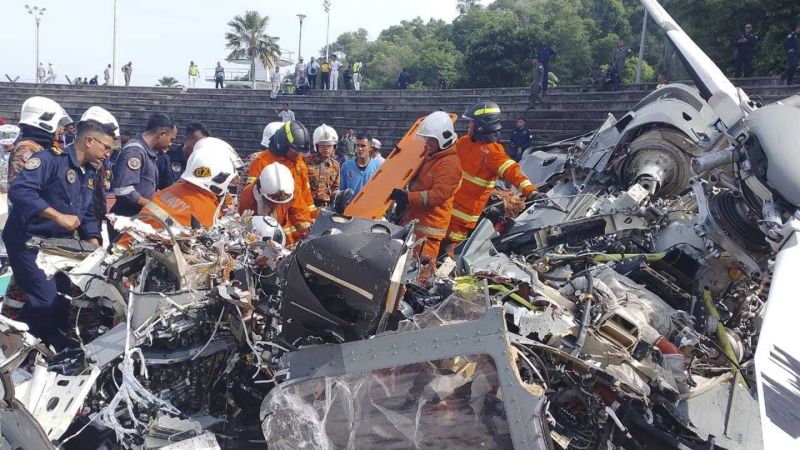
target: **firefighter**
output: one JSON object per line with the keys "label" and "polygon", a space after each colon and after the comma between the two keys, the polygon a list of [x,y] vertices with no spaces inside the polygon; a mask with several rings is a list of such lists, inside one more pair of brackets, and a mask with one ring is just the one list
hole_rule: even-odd
{"label": "firefighter", "polygon": [[301,123],[294,121],[283,123],[269,140],[269,147],[266,151],[262,152],[253,160],[247,173],[248,179],[257,179],[265,167],[275,162],[279,162],[289,169],[294,179],[295,189],[292,202],[289,209],[289,218],[298,230],[298,236],[304,236],[311,226],[311,222],[318,214],[311,192],[307,167],[303,157],[311,152],[312,139],[306,128]]}
{"label": "firefighter", "polygon": [[[10,185],[9,198],[13,205],[3,232],[3,237],[16,286],[26,295],[18,319],[27,324],[31,333],[59,351],[69,344],[63,332],[68,325],[66,320],[69,303],[59,292],[56,280],[49,278],[36,264],[38,249],[25,246],[31,237],[54,238],[72,238],[76,232],[80,239],[93,244],[99,244],[101,235],[99,218],[94,203],[94,190],[103,188],[96,185],[95,167],[100,166],[110,155],[118,127],[116,119],[106,111],[94,106],[90,115],[85,114],[78,124],[76,140],[64,150],[53,148],[37,152],[28,159],[22,171]],[[37,116],[42,120],[52,117],[57,123],[58,117],[46,114]]]}
{"label": "firefighter", "polygon": [[141,214],[151,214],[166,222],[170,219],[186,227],[197,227],[210,228],[214,223],[224,202],[222,200],[228,192],[228,187],[236,176],[236,164],[233,157],[234,149],[226,142],[213,136],[198,140],[186,163],[186,167],[179,180],[166,188],[155,193],[148,204],[142,208]]}
{"label": "firefighter", "polygon": [[45,97],[30,97],[23,103],[19,120],[20,134],[16,145],[10,152],[8,167],[8,185],[10,186],[15,177],[22,172],[28,160],[33,154],[42,150],[51,148],[55,139],[55,135],[60,123],[66,116],[66,112],[57,102]]}
{"label": "firefighter", "polygon": [[536,188],[522,172],[519,165],[507,155],[499,139],[499,132],[502,128],[500,107],[495,103],[487,100],[471,106],[462,116],[469,120],[468,135],[460,138],[456,144],[457,151],[463,171],[461,187],[456,194],[450,223],[444,248],[450,251],[457,245],[465,240],[476,225],[498,178],[517,188],[526,198],[530,197],[536,192]]}
{"label": "firefighter", "polygon": [[457,136],[454,130],[452,121],[446,112],[438,111],[426,117],[416,134],[425,138],[425,157],[419,171],[406,190],[394,189],[391,196],[399,208],[406,207],[401,223],[405,224],[417,220],[414,230],[418,237],[425,237],[425,242],[420,252],[420,256],[435,260],[439,252],[440,246],[446,235],[452,212],[454,196],[460,185],[462,170],[455,146]]}
{"label": "firefighter", "polygon": [[[287,245],[298,241],[303,237],[293,221],[297,218],[289,217],[290,205],[294,197],[295,187],[294,178],[290,170],[282,164],[276,162],[265,167],[256,182],[248,185],[239,197],[239,212],[252,211],[254,215],[274,218],[284,231]],[[304,221],[309,222],[311,217],[305,217]]]}
{"label": "firefighter", "polygon": [[333,128],[323,124],[314,131],[313,138],[313,143],[316,151],[307,161],[311,191],[315,205],[319,208],[328,207],[338,194],[340,179],[340,168],[338,162],[333,158],[338,142],[338,135]]}

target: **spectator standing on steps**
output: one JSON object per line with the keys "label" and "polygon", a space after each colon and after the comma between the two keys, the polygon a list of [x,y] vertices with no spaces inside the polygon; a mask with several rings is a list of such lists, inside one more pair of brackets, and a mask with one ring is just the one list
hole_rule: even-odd
{"label": "spectator standing on steps", "polygon": [[123,73],[125,82],[125,86],[129,86],[130,84],[131,77],[132,73],[132,62],[130,61],[122,67],[121,70]]}
{"label": "spectator standing on steps", "polygon": [[352,90],[352,84],[351,84],[353,77],[353,75],[349,66],[346,66],[344,72],[343,71],[344,90]]}
{"label": "spectator standing on steps", "polygon": [[411,82],[411,76],[405,67],[403,67],[399,75],[398,80],[398,88],[401,90],[405,90]]}
{"label": "spectator standing on steps", "polygon": [[362,77],[362,69],[363,65],[360,60],[356,60],[353,64],[352,75],[353,85],[355,90],[358,91],[360,90]]}
{"label": "spectator standing on steps", "polygon": [[295,116],[294,112],[290,110],[288,105],[287,103],[283,103],[283,109],[278,114],[279,119],[283,122],[286,122],[295,121]]}
{"label": "spectator standing on steps", "polygon": [[108,64],[105,70],[104,71],[104,85],[110,85],[111,81],[111,64]]}
{"label": "spectator standing on steps", "polygon": [[543,69],[537,57],[535,58],[532,61],[533,72],[532,70],[532,80],[530,90],[529,104],[528,109],[535,109],[537,101],[540,105],[544,105],[545,101],[541,94],[543,79],[546,84],[547,80],[544,76]]}
{"label": "spectator standing on steps", "polygon": [[57,74],[56,73],[51,62],[48,64],[47,77],[45,81],[45,82],[50,84],[54,84],[56,79]]}
{"label": "spectator standing on steps", "polygon": [[189,83],[189,87],[195,88],[197,81],[199,78],[199,70],[198,66],[193,62],[195,61],[191,61],[188,69]]}
{"label": "spectator standing on steps", "polygon": [[271,92],[271,99],[276,99],[281,87],[281,80],[280,67],[276,66],[271,76],[272,91]]}
{"label": "spectator standing on steps", "polygon": [[46,79],[46,71],[44,65],[40,62],[37,69],[37,83],[44,83]]}
{"label": "spectator standing on steps", "polygon": [[756,47],[759,42],[759,37],[752,32],[752,25],[748,22],[744,28],[744,32],[737,37],[735,44],[736,51],[735,70],[734,77],[752,77],[752,72],[753,59],[756,49]]}
{"label": "spectator standing on steps", "polygon": [[522,156],[524,151],[531,147],[533,144],[534,135],[533,131],[528,128],[526,120],[521,117],[516,121],[516,126],[511,135],[508,154],[514,161],[519,162]]}
{"label": "spectator standing on steps", "polygon": [[611,74],[613,90],[618,90],[622,82],[622,77],[624,76],[626,63],[627,58],[633,54],[632,50],[626,47],[625,48],[624,40],[619,39],[617,46],[612,53],[611,62]]}
{"label": "spectator standing on steps", "polygon": [[339,69],[342,64],[334,55],[333,60],[330,64],[330,86],[331,84],[330,90],[334,91],[338,90],[338,85]]}
{"label": "spectator standing on steps", "polygon": [[546,95],[548,88],[549,67],[550,59],[557,55],[555,50],[550,46],[549,41],[544,40],[542,46],[538,51],[537,56],[542,66],[544,76],[542,82],[542,95]]}
{"label": "spectator standing on steps", "polygon": [[794,83],[794,77],[800,63],[800,22],[796,24],[793,32],[789,33],[784,42],[784,48],[787,59],[787,70],[784,77],[788,86]]}
{"label": "spectator standing on steps", "polygon": [[309,64],[307,66],[308,84],[311,89],[317,89],[317,83],[316,85],[317,76],[320,67],[318,63],[316,62],[314,57],[311,57]]}
{"label": "spectator standing on steps", "polygon": [[330,90],[330,78],[331,66],[327,59],[320,65],[321,82],[320,89],[323,90]]}
{"label": "spectator standing on steps", "polygon": [[215,89],[224,89],[224,78],[225,74],[224,69],[221,65],[221,62],[218,62],[216,67],[214,76],[215,80]]}

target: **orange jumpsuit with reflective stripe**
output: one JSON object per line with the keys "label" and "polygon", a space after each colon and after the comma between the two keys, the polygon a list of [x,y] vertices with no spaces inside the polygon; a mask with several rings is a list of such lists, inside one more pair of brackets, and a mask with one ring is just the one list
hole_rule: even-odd
{"label": "orange jumpsuit with reflective stripe", "polygon": [[408,206],[402,220],[404,224],[414,220],[418,221],[414,229],[417,236],[426,238],[425,242],[420,254],[436,259],[442,241],[445,237],[451,218],[454,196],[461,182],[462,170],[455,146],[451,147],[431,155],[426,156],[417,174],[408,186]]}
{"label": "orange jumpsuit with reflective stripe", "polygon": [[[158,191],[153,195],[149,204],[142,208],[140,214],[151,214],[163,220],[170,218],[184,227],[191,227],[193,215],[204,228],[209,228],[213,225],[219,204],[219,199],[216,195],[197,186],[183,180],[179,180],[166,188]],[[116,243],[126,248],[134,241],[128,234],[123,234]],[[142,220],[152,225],[159,231],[162,227],[158,222],[145,216]]]}
{"label": "orange jumpsuit with reflective stripe", "polygon": [[470,136],[463,136],[455,143],[463,171],[461,186],[455,195],[453,211],[447,235],[447,240],[457,244],[464,241],[475,227],[480,216],[499,177],[508,183],[514,185],[526,198],[537,189],[523,173],[519,165],[509,157],[500,143],[474,142]]}
{"label": "orange jumpsuit with reflective stripe", "polygon": [[[255,183],[251,183],[246,186],[239,196],[239,203],[238,210],[241,215],[248,210],[253,211],[254,215],[265,216],[270,216],[276,219],[285,232],[287,240],[287,245],[301,240],[306,231],[299,231],[290,218],[290,204],[279,204],[269,203],[265,200],[261,209],[256,198]],[[310,218],[306,217],[305,221],[310,223]],[[265,209],[272,208],[269,210]]]}
{"label": "orange jumpsuit with reflective stripe", "polygon": [[[292,209],[296,210],[295,216],[303,215],[303,211],[307,211],[309,217],[313,220],[318,216],[318,211],[313,199],[310,186],[308,168],[304,160],[301,156],[297,156],[293,161],[284,156],[278,156],[268,150],[260,153],[252,162],[247,173],[248,183],[253,183],[260,175],[263,169],[272,163],[277,162],[287,167],[292,173],[295,184],[294,199],[292,205]],[[296,224],[300,222],[293,219]]]}

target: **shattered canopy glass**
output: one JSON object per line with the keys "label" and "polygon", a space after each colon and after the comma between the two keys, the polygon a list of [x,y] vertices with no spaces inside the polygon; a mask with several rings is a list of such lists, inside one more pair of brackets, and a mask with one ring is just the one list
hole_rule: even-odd
{"label": "shattered canopy glass", "polygon": [[272,391],[261,407],[262,427],[269,449],[399,449],[452,448],[509,449],[513,448],[495,364],[490,357],[483,355],[467,355],[452,358],[378,370],[370,372],[286,383]]}

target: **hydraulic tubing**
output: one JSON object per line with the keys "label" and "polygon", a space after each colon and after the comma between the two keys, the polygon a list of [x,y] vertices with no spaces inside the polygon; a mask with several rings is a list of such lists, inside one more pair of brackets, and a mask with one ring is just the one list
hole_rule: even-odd
{"label": "hydraulic tubing", "polygon": [[588,333],[588,329],[591,316],[592,305],[592,301],[594,293],[592,273],[589,267],[587,267],[585,278],[587,279],[587,290],[586,299],[584,303],[582,317],[575,348],[572,350],[571,355],[575,357],[579,356]]}

